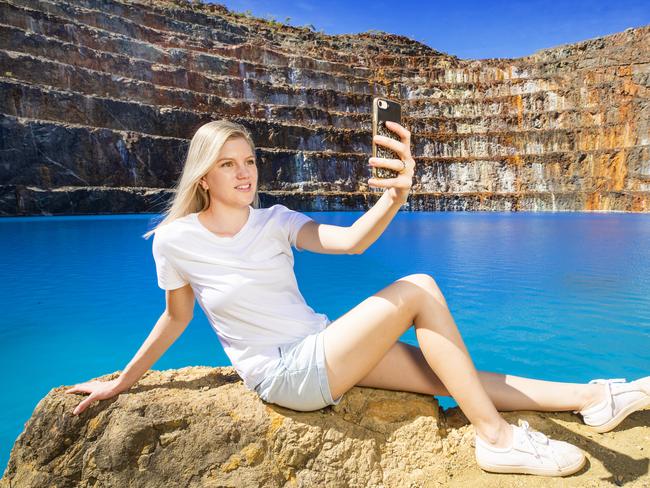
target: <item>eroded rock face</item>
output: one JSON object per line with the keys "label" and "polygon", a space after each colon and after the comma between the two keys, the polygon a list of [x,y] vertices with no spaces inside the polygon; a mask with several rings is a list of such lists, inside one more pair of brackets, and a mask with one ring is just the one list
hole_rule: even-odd
{"label": "eroded rock face", "polygon": [[189,140],[200,124],[227,116],[251,128],[259,150],[261,203],[298,201],[302,210],[365,209],[382,193],[367,189],[371,99],[378,94],[393,97],[404,103],[405,124],[413,133],[413,153],[418,163],[409,208],[415,210],[650,210],[650,26],[545,50],[517,59],[460,60],[404,37],[387,34],[330,35],[244,16],[216,5],[194,6],[184,2],[133,0],[4,0],[0,5],[0,90],[0,141],[0,215],[11,215],[158,211],[150,195],[167,197],[181,170]]}
{"label": "eroded rock face", "polygon": [[[487,474],[477,467],[474,460],[474,430],[457,408],[442,414],[433,396],[357,387],[347,391],[339,405],[312,412],[298,412],[265,402],[245,387],[233,367],[189,367],[176,370],[148,371],[133,388],[115,398],[95,403],[78,417],[71,413],[83,396],[66,394],[63,386],[54,389],[40,401],[15,444],[0,487],[108,487],[325,486],[330,487],[557,486],[554,479],[525,476]],[[602,435],[593,433],[573,414],[520,412],[505,413],[506,420],[515,423],[517,418],[527,419],[532,426],[556,438],[576,443],[588,454],[590,463],[586,469],[565,480],[564,486],[597,486],[606,479],[629,486],[647,486],[650,409],[633,414],[614,432]],[[115,378],[117,373],[99,379]]]}

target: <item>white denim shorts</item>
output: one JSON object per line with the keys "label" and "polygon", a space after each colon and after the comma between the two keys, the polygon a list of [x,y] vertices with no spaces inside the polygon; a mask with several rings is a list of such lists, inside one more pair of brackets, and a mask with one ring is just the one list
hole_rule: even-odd
{"label": "white denim shorts", "polygon": [[323,337],[325,329],[317,333],[309,335],[296,342],[279,346],[280,359],[277,365],[261,383],[254,388],[262,400],[295,410],[302,411],[312,411],[340,403],[342,396],[335,401],[332,397],[326,370]]}

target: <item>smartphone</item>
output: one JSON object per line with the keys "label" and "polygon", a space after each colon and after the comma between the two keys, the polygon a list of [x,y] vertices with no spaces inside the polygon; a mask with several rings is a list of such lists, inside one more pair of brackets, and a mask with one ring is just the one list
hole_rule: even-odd
{"label": "smartphone", "polygon": [[[375,135],[383,135],[399,141],[397,134],[387,128],[385,124],[386,121],[392,121],[401,125],[401,106],[397,101],[382,97],[375,97],[373,100],[372,115],[372,122],[373,140]],[[373,142],[372,147],[372,156],[376,157],[393,159],[397,157],[392,151],[378,145]],[[372,174],[374,178],[393,178],[398,176],[398,172],[390,169],[377,167],[372,167]]]}

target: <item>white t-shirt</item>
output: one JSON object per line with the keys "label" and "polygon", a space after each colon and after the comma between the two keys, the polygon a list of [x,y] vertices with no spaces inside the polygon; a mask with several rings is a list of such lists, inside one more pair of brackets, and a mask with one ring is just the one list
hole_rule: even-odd
{"label": "white t-shirt", "polygon": [[268,208],[250,208],[249,218],[241,230],[233,237],[220,237],[204,227],[198,219],[198,213],[191,213],[157,229],[154,235],[152,246],[159,287],[168,290],[175,289],[190,283],[197,301],[204,312],[230,360],[248,388],[253,389],[267,375],[279,358],[278,346],[293,342],[324,329],[330,321],[326,315],[318,313],[308,306],[299,290],[293,268],[294,260],[291,246],[296,247],[296,237],[301,226],[312,219],[304,214],[278,204]]}

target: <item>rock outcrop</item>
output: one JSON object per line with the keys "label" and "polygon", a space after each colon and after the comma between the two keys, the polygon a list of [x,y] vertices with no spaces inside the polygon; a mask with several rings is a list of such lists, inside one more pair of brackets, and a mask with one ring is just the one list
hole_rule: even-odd
{"label": "rock outcrop", "polygon": [[650,26],[545,50],[517,59],[461,60],[401,36],[379,33],[333,36],[231,12],[220,6],[158,0],[1,0],[0,5],[0,215],[65,214],[159,211],[178,177],[190,137],[205,122],[227,116],[251,128],[259,149],[261,202],[265,205],[282,202],[302,210],[364,209],[382,193],[367,188],[371,100],[374,95],[392,96],[404,103],[405,124],[413,132],[413,152],[418,163],[413,191],[406,208],[436,210],[650,210]]}
{"label": "rock outcrop", "polygon": [[[64,393],[67,387],[54,388],[37,406],[13,448],[0,488],[21,487],[211,487],[275,486],[380,487],[487,487],[558,486],[559,479],[485,473],[475,465],[473,445],[474,431],[458,408],[442,413],[433,396],[358,387],[348,390],[340,404],[312,412],[298,412],[262,401],[253,391],[247,390],[233,368],[188,367],[177,370],[148,371],[133,388],[117,397],[95,403],[78,417],[71,413],[83,396]],[[533,428],[582,447],[590,461],[582,471],[562,480],[562,486],[611,486],[647,487],[650,482],[648,452],[650,448],[650,409],[633,414],[613,432],[596,435],[571,413],[504,412],[504,417],[515,424],[517,418],[527,419]],[[119,372],[99,379],[113,379]]]}

